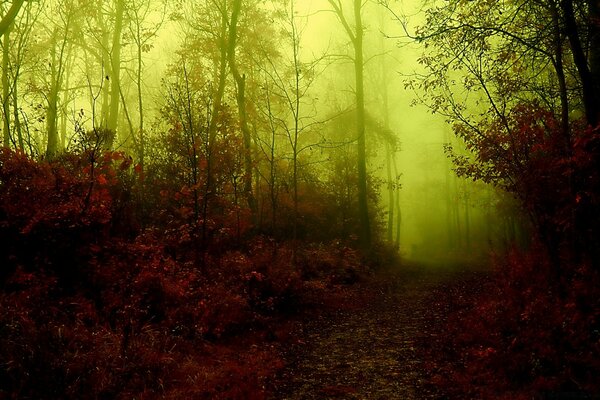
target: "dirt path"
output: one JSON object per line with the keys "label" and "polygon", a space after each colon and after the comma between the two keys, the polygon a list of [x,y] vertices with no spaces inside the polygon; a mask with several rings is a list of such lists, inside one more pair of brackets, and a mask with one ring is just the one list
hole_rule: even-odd
{"label": "dirt path", "polygon": [[271,399],[419,399],[436,399],[443,398],[442,394],[436,392],[425,382],[423,366],[419,358],[418,343],[434,334],[430,328],[432,321],[444,317],[445,312],[440,305],[434,306],[433,291],[450,284],[467,273],[449,269],[413,268],[407,271],[383,277],[366,287],[359,288],[365,294],[360,298],[361,304],[352,309],[330,313],[297,327],[302,330],[300,343],[289,349],[287,356],[288,366],[273,384],[274,392]]}

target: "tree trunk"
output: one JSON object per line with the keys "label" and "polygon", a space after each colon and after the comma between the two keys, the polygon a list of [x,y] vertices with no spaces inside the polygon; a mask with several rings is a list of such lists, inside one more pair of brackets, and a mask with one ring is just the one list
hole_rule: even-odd
{"label": "tree trunk", "polygon": [[470,216],[470,197],[468,192],[468,188],[466,182],[464,184],[464,191],[465,195],[464,202],[464,212],[465,240],[466,249],[469,250],[471,249],[471,234],[470,229],[471,225]]}
{"label": "tree trunk", "polygon": [[394,211],[395,207],[394,200],[394,182],[392,178],[391,151],[391,145],[386,143],[386,163],[388,198],[388,212],[387,235],[387,239],[389,243],[393,243],[394,221]]}
{"label": "tree trunk", "polygon": [[363,38],[363,30],[361,12],[362,0],[354,0],[355,33],[354,44],[355,57],[354,59],[356,91],[356,117],[358,164],[358,206],[360,230],[359,234],[361,245],[364,249],[369,249],[371,245],[371,235],[368,206],[367,191],[366,148],[365,133],[365,115],[364,92],[364,81]]}
{"label": "tree trunk", "polygon": [[137,151],[139,160],[139,164],[144,170],[145,158],[145,148],[144,125],[143,95],[142,92],[142,66],[143,68],[142,56],[141,35],[139,23],[137,24],[137,32],[139,44],[137,50],[137,62],[136,81],[138,102],[139,120],[139,125],[138,129],[139,139]]}
{"label": "tree trunk", "polygon": [[[202,217],[205,222],[207,220],[209,203],[212,192],[212,187],[213,181],[212,172],[214,148],[217,135],[217,127],[222,109],[222,105],[226,82],[227,74],[228,59],[227,55],[228,19],[227,10],[224,3],[221,9],[221,21],[219,41],[218,45],[220,50],[218,72],[216,79],[218,83],[215,93],[214,91],[208,134],[206,173],[206,178],[202,202]],[[203,229],[203,239],[205,239],[205,232]]]}
{"label": "tree trunk", "polygon": [[112,75],[110,77],[110,103],[107,124],[107,129],[111,131],[107,139],[106,147],[112,150],[117,133],[120,99],[120,75],[121,53],[121,40],[123,24],[123,17],[125,5],[124,0],[116,0],[115,17],[115,21],[110,58]]}
{"label": "tree trunk", "polygon": [[399,250],[401,246],[401,232],[402,216],[402,212],[400,200],[400,195],[399,178],[400,176],[397,163],[396,154],[397,153],[393,153],[393,166],[395,178],[395,182],[397,185],[395,192],[395,197],[396,219],[396,228],[395,243],[395,248]]}
{"label": "tree trunk", "polygon": [[15,81],[13,83],[13,89],[12,93],[14,122],[15,131],[17,136],[18,145],[19,149],[24,150],[24,145],[23,136],[19,111],[18,104],[19,106],[18,91],[18,87],[17,82],[19,74],[18,70],[19,70],[20,66],[17,66],[17,71],[14,76]]}
{"label": "tree trunk", "polygon": [[254,216],[256,215],[256,202],[252,188],[252,177],[253,173],[251,147],[251,136],[247,121],[245,90],[245,75],[240,74],[237,66],[235,53],[237,45],[237,28],[239,16],[241,10],[242,0],[234,0],[231,16],[229,23],[228,45],[228,56],[229,66],[233,77],[236,83],[236,97],[240,126],[242,134],[244,147],[244,164],[245,168],[244,181],[244,190],[248,205]]}
{"label": "tree trunk", "polygon": [[57,47],[58,45],[57,40],[58,32],[56,27],[53,34],[52,45],[51,65],[50,82],[50,89],[47,96],[46,119],[47,141],[46,154],[46,158],[51,159],[56,155],[58,148],[58,135],[57,124],[58,102],[58,92],[60,76],[60,72],[61,54],[57,54]]}
{"label": "tree trunk", "polygon": [[8,32],[18,13],[24,3],[24,0],[15,0],[12,4],[6,15],[4,16],[0,22],[0,36],[2,36]]}
{"label": "tree trunk", "polygon": [[[560,4],[565,22],[565,32],[568,37],[573,57],[581,83],[584,107],[587,120],[589,125],[596,127],[600,119],[600,110],[598,94],[596,88],[595,78],[590,70],[587,57],[582,46],[574,10],[572,0],[561,0]],[[592,48],[598,44],[593,43]],[[591,21],[592,24],[596,22]]]}
{"label": "tree trunk", "polygon": [[588,22],[589,26],[589,43],[590,41],[589,55],[591,75],[595,85],[594,90],[596,94],[596,98],[600,97],[600,1],[596,0],[589,0],[588,4],[589,8]]}
{"label": "tree trunk", "polygon": [[563,137],[565,155],[571,155],[571,138],[569,126],[569,104],[566,78],[564,69],[563,56],[563,39],[561,31],[559,13],[555,5],[552,1],[550,5],[553,23],[554,35],[554,65],[559,87],[559,94],[561,106],[561,130]]}
{"label": "tree trunk", "polygon": [[12,24],[7,27],[3,37],[2,46],[2,100],[3,134],[3,147],[9,147],[11,142],[10,121],[10,93],[9,70],[10,31],[12,26]]}
{"label": "tree trunk", "polygon": [[58,26],[54,31],[52,41],[51,70],[50,91],[47,97],[47,107],[46,112],[48,141],[47,139],[46,157],[51,158],[55,156],[58,150],[59,138],[57,124],[58,105],[59,95],[62,85],[65,67],[65,49],[67,45],[70,28],[71,16],[70,13],[66,19],[62,38],[59,47],[58,38]]}
{"label": "tree trunk", "polygon": [[58,83],[54,77],[55,73],[53,73],[53,80],[47,102],[46,115],[47,137],[46,158],[50,159],[54,157],[58,150],[58,141],[59,143],[57,124],[58,102]]}
{"label": "tree trunk", "polygon": [[[110,104],[110,81],[112,73],[110,50],[110,42],[109,31],[102,15],[100,15],[97,22],[101,32],[102,32],[101,45],[101,59],[99,60],[102,66],[102,77],[100,101],[100,115],[99,122],[98,124],[95,117],[94,119],[94,128],[107,129]],[[88,68],[95,72],[93,68],[88,65]],[[93,111],[95,115],[95,110],[93,110]]]}
{"label": "tree trunk", "polygon": [[[67,127],[68,123],[67,114],[68,114],[67,109],[69,102],[69,91],[65,90],[62,95],[61,116],[60,115],[61,120],[60,145],[60,150],[62,151],[66,148],[67,144]],[[69,88],[70,81],[71,77],[71,73],[74,62],[73,51],[73,43],[69,43],[66,58],[65,79],[65,87]]]}

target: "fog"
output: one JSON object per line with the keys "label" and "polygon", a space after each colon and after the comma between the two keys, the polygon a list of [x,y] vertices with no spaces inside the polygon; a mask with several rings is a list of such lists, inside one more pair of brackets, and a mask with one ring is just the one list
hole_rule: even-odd
{"label": "fog", "polygon": [[[424,21],[424,4],[419,1],[389,2],[385,7],[380,4],[368,3],[363,10],[363,18],[368,46],[366,50],[367,109],[382,123],[386,124],[398,140],[397,171],[400,187],[399,195],[400,223],[397,209],[394,224],[401,223],[400,233],[394,226],[392,237],[400,242],[399,248],[402,255],[410,258],[444,260],[456,257],[477,257],[504,246],[515,238],[520,222],[513,220],[512,199],[489,185],[456,177],[452,163],[444,152],[444,145],[451,143],[454,147],[462,150],[462,143],[452,134],[452,128],[443,116],[432,113],[431,109],[419,102],[420,95],[405,84],[424,72],[418,60],[424,53],[424,46],[409,37]],[[330,53],[338,54],[347,52],[348,42],[327,0],[301,1],[299,15],[308,15],[303,40],[307,55]],[[327,90],[345,93],[352,91],[352,77],[351,64],[346,61],[346,69],[341,65],[332,65],[324,74],[326,83],[337,79],[335,87],[328,86]],[[385,154],[380,151],[370,161],[370,169],[385,182]],[[390,200],[382,187],[381,205],[389,214]],[[504,216],[500,210],[502,202],[508,202],[510,211]]]}
{"label": "fog", "polygon": [[[5,142],[19,148],[26,127],[28,154],[49,156],[78,146],[81,131],[105,127],[117,133],[110,148],[129,153],[135,160],[161,153],[145,148],[172,124],[165,119],[165,110],[183,74],[201,90],[216,91],[219,33],[219,2],[106,1],[97,10],[77,9],[75,1],[27,2],[15,24],[15,34],[5,36],[5,88],[10,80],[23,96],[16,114],[21,115],[19,132],[13,123],[4,129]],[[423,21],[421,1],[390,2],[388,6],[366,1],[361,13],[364,30],[364,92],[367,164],[371,190],[380,193],[370,212],[379,235],[398,249],[403,256],[413,258],[469,256],[484,254],[515,239],[519,229],[509,197],[489,186],[457,177],[443,147],[451,143],[457,151],[465,151],[444,117],[433,113],[407,83],[425,72],[418,61],[425,49],[409,37]],[[324,181],[336,149],[354,147],[355,135],[335,129],[350,130],[352,115],[356,112],[355,83],[352,41],[331,4],[338,4],[354,30],[351,5],[323,0],[298,1],[243,2],[236,63],[241,75],[227,79],[224,103],[234,111],[236,99],[235,89],[243,79],[248,89],[249,130],[255,159],[267,153],[268,119],[265,102],[274,92],[279,101],[294,91],[283,80],[293,66],[294,49],[289,34],[298,41],[296,51],[300,74],[302,98],[297,105],[268,103],[281,131],[273,134],[272,146],[285,160],[298,159],[299,165],[315,165],[313,175]],[[49,117],[60,133],[59,144],[52,144]],[[121,38],[110,37],[117,25],[117,15],[121,15]],[[297,115],[296,146],[288,134]],[[115,79],[112,63],[117,50],[120,75]],[[12,113],[8,104],[4,110],[10,124]],[[109,111],[109,96],[116,111]],[[23,64],[22,71],[16,72],[14,66]],[[5,103],[10,95],[5,89]]]}
{"label": "fog", "polygon": [[13,0],[0,3],[0,112],[2,135],[0,150],[0,399],[159,399],[305,399],[338,398],[435,399],[599,398],[600,274],[600,2],[567,0]]}

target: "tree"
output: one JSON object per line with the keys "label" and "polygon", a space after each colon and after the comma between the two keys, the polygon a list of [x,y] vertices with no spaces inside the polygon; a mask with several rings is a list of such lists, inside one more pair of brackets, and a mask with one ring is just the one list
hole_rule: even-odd
{"label": "tree", "polygon": [[17,16],[21,8],[25,1],[26,0],[15,0],[9,9],[0,22],[0,36],[3,36],[10,28],[10,27]]}
{"label": "tree", "polygon": [[[101,139],[105,148],[112,149],[117,135],[121,105],[122,89],[121,78],[123,38],[124,25],[128,23],[125,19],[126,0],[103,0],[92,7],[79,9],[85,17],[86,25],[85,33],[77,43],[83,50],[86,61],[86,76],[90,93],[92,109],[92,123],[97,132],[102,132]],[[100,104],[100,113],[96,112],[98,103]]]}
{"label": "tree", "polygon": [[[139,162],[143,169],[145,162],[145,157],[146,135],[145,129],[143,84],[144,62],[143,54],[149,51],[153,45],[152,41],[154,40],[163,24],[166,11],[166,2],[162,4],[162,7],[152,7],[152,1],[134,0],[128,3],[125,11],[127,19],[131,22],[127,25],[128,31],[128,35],[132,40],[134,44],[134,50],[135,68],[133,74],[133,80],[136,88],[138,115],[138,121],[137,132],[131,132],[135,148]],[[153,13],[160,13],[162,19],[157,23],[148,21]],[[125,101],[123,105],[125,108]]]}
{"label": "tree", "polygon": [[231,15],[229,19],[229,26],[227,42],[227,57],[230,70],[236,85],[236,99],[238,108],[239,122],[244,144],[244,157],[245,163],[244,186],[244,190],[248,203],[249,208],[256,214],[256,201],[252,189],[252,173],[253,169],[250,131],[248,125],[248,119],[246,107],[246,76],[241,74],[236,59],[236,53],[238,34],[238,22],[242,6],[242,0],[233,0]]}
{"label": "tree", "polygon": [[66,0],[57,4],[52,10],[59,15],[59,19],[48,28],[48,47],[50,52],[49,57],[49,75],[47,79],[47,90],[44,96],[47,104],[46,109],[46,124],[47,142],[45,154],[47,158],[52,158],[58,153],[59,139],[58,129],[59,93],[63,88],[63,84],[67,61],[67,51],[70,38],[72,33],[71,30],[75,16],[74,5],[70,0]]}
{"label": "tree", "polygon": [[[280,132],[284,136],[291,151],[291,179],[293,210],[292,225],[293,259],[295,263],[297,247],[299,217],[299,180],[300,156],[303,152],[318,144],[313,142],[305,143],[300,139],[320,122],[315,119],[314,102],[309,92],[319,74],[318,67],[324,57],[318,57],[310,61],[303,61],[301,53],[303,28],[299,20],[297,13],[295,0],[291,0],[284,3],[280,11],[282,36],[281,41],[284,51],[275,55],[271,54],[274,50],[267,48],[262,48],[261,55],[266,61],[263,70],[266,77],[265,87],[266,103],[267,108],[265,112],[271,134],[271,154],[269,158],[271,166],[271,190],[274,191],[275,141],[276,132]],[[275,193],[271,194],[271,202],[275,201]],[[273,108],[273,102],[278,106]]]}
{"label": "tree", "polygon": [[354,52],[353,58],[355,77],[356,131],[357,148],[358,194],[358,212],[360,224],[360,238],[361,246],[366,249],[370,248],[371,244],[371,232],[367,194],[366,142],[365,139],[365,111],[364,88],[364,66],[363,43],[364,31],[362,17],[363,0],[352,0],[354,21],[354,26],[351,26],[341,0],[327,0],[331,6],[333,11],[342,25],[351,42]]}
{"label": "tree", "polygon": [[[596,22],[591,19],[597,7],[588,2],[582,2],[575,8],[573,1],[518,1],[499,3],[481,0],[472,2],[454,1],[442,7],[431,7],[427,12],[426,24],[417,30],[415,38],[427,44],[425,54],[419,60],[429,73],[422,79],[415,79],[410,84],[421,93],[421,100],[453,123],[455,132],[465,143],[471,155],[458,155],[449,150],[460,174],[499,185],[517,196],[527,210],[542,242],[546,244],[556,267],[559,263],[559,243],[591,240],[581,238],[581,232],[598,231],[596,214],[591,208],[593,188],[581,178],[591,168],[580,163],[584,151],[598,166],[599,154],[592,143],[582,150],[581,142],[594,143],[593,130],[580,129],[580,121],[594,128],[598,122],[597,86],[592,66],[598,47],[590,42],[597,29]],[[578,247],[596,247],[579,243]],[[576,199],[583,197],[590,200],[582,202]]]}
{"label": "tree", "polygon": [[[18,107],[18,80],[23,59],[23,53],[26,43],[29,39],[31,30],[31,4],[28,5],[26,18],[24,18],[24,22],[19,24],[17,16],[24,2],[22,1],[15,1],[0,24],[0,35],[2,39],[2,98],[3,128],[3,144],[6,148],[16,141],[11,135],[11,105],[13,109],[12,116],[14,120],[14,129],[18,137],[19,147],[24,148],[23,144]],[[11,32],[17,32],[16,41],[11,39]],[[16,54],[12,54],[14,49]]]}
{"label": "tree", "polygon": [[[389,67],[393,58],[393,54],[387,43],[388,39],[383,33],[377,36],[377,68],[373,71],[367,70],[367,77],[372,79],[371,85],[380,111],[382,122],[381,132],[387,132],[387,134],[381,134],[385,155],[386,186],[388,193],[387,241],[398,249],[400,245],[400,228],[401,222],[400,191],[401,187],[397,156],[401,146],[398,137],[390,128],[390,87],[393,87],[395,72]],[[378,29],[384,33],[387,29],[386,23],[387,13],[384,7],[378,7],[377,11],[378,17]]]}
{"label": "tree", "polygon": [[[26,144],[31,145],[31,138],[28,134],[28,124],[21,106],[21,98],[27,93],[19,91],[25,86],[21,80],[21,75],[29,69],[33,63],[30,56],[34,29],[42,10],[38,3],[28,2],[24,8],[21,17],[17,18],[3,37],[3,59],[2,66],[3,98],[3,109],[5,122],[4,127],[4,146],[13,146],[22,150],[26,150]],[[34,153],[29,145],[29,153]]]}
{"label": "tree", "polygon": [[9,106],[10,104],[10,97],[9,68],[10,33],[12,27],[12,23],[6,30],[2,39],[2,102],[3,126],[3,143],[4,147],[8,147],[10,144],[10,110]]}
{"label": "tree", "polygon": [[568,40],[581,85],[581,94],[588,124],[595,127],[600,123],[600,67],[597,63],[600,59],[599,41],[600,25],[599,21],[600,15],[600,6],[596,0],[583,1],[583,6],[576,12],[573,0],[559,0],[559,10],[555,10],[554,2],[549,1],[550,7],[556,13],[562,13],[559,17],[562,23],[557,28],[562,31]]}
{"label": "tree", "polygon": [[[110,55],[110,89],[109,112],[106,127],[113,134],[109,137],[114,140],[117,136],[117,132],[119,117],[119,111],[121,100],[120,96],[121,86],[121,56],[123,24],[123,20],[125,9],[125,0],[115,0],[114,5],[114,20],[112,40]],[[110,139],[106,145],[109,150],[113,147],[113,143]]]}

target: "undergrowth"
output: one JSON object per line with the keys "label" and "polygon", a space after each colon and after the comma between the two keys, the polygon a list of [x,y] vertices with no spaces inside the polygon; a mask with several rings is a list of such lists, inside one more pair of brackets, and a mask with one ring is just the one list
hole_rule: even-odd
{"label": "undergrowth", "polygon": [[495,258],[496,271],[491,278],[470,280],[454,286],[450,291],[438,294],[437,305],[447,307],[449,315],[448,320],[437,325],[438,335],[423,345],[427,350],[426,358],[431,380],[443,392],[449,394],[451,398],[498,399],[599,398],[600,388],[597,378],[600,374],[600,275],[585,263],[562,269],[561,276],[557,277],[549,261],[539,249],[525,252],[515,250],[506,256]]}
{"label": "undergrowth", "polygon": [[[183,221],[171,220],[165,226],[158,222],[143,228],[136,218],[135,187],[140,171],[123,153],[70,155],[53,162],[36,162],[21,154],[2,149],[0,163],[0,398],[5,399],[192,399],[262,399],[265,395],[265,381],[283,366],[278,347],[288,338],[280,322],[322,303],[323,295],[338,285],[354,283],[368,272],[357,251],[335,240],[327,244],[278,242],[260,235],[249,237],[240,245],[215,246],[216,250],[195,241],[196,229]],[[165,215],[158,211],[158,221]]]}

